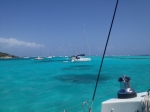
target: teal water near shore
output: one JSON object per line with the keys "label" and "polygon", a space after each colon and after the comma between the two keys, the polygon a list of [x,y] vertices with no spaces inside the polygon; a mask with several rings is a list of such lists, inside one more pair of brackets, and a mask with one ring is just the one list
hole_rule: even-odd
{"label": "teal water near shore", "polygon": [[[93,61],[87,62],[77,62],[73,63],[70,61],[63,63],[62,61],[66,58],[56,58],[41,60],[34,60],[30,58],[28,59],[0,59],[0,112],[63,112],[65,108],[66,112],[82,112],[82,102],[92,99],[93,94],[97,76],[101,60],[101,57],[91,57]],[[117,92],[120,88],[120,83],[119,85],[118,79],[120,76],[125,75],[131,77],[131,85],[137,92],[141,92],[146,91],[150,88],[150,83],[149,79],[150,75],[150,56],[111,56],[104,58],[104,61],[100,78],[93,106],[93,112],[100,111],[101,106],[101,102],[108,99],[113,97],[117,97]]]}

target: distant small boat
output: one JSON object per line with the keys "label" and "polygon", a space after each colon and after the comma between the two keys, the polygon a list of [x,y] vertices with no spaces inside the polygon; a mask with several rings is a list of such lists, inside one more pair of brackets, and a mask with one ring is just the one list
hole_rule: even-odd
{"label": "distant small boat", "polygon": [[[33,59],[38,60],[40,60],[45,59],[39,56]],[[42,54],[41,48],[41,44],[40,47],[40,54]]]}
{"label": "distant small boat", "polygon": [[40,57],[36,57],[35,60],[42,60],[44,58]]}
{"label": "distant small boat", "polygon": [[22,57],[26,59],[30,57],[27,56]]}
{"label": "distant small boat", "polygon": [[52,58],[52,56],[48,56],[45,58]]}
{"label": "distant small boat", "polygon": [[46,58],[51,58],[54,57],[50,55],[50,51],[49,54]]}

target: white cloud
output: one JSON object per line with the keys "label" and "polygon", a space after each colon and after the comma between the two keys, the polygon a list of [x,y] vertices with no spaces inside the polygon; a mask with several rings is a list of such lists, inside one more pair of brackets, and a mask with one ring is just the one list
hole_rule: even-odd
{"label": "white cloud", "polygon": [[0,38],[0,44],[4,46],[3,47],[5,46],[10,47],[18,47],[16,46],[25,47],[35,48],[44,47],[44,45],[33,43],[35,42],[27,42],[18,40],[14,38],[8,38],[10,39],[4,38]]}

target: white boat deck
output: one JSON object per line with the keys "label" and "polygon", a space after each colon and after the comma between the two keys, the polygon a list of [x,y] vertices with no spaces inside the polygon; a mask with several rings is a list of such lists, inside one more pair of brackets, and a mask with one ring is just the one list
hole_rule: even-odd
{"label": "white boat deck", "polygon": [[137,93],[137,97],[133,98],[123,99],[113,98],[109,100],[102,102],[102,107],[101,112],[141,112],[142,103],[141,102],[144,97],[146,94],[146,92],[141,92],[143,93]]}

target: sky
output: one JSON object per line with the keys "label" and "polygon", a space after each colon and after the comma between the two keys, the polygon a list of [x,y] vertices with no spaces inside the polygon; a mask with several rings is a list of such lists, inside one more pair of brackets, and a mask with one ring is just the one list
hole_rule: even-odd
{"label": "sky", "polygon": [[[116,0],[0,0],[0,52],[3,52],[19,56],[45,56],[49,55],[62,56],[67,55],[69,56],[84,53],[87,55],[102,55],[103,53],[110,26],[113,14],[115,8]],[[150,0],[119,0],[118,6],[108,45],[106,55],[150,55]]]}

